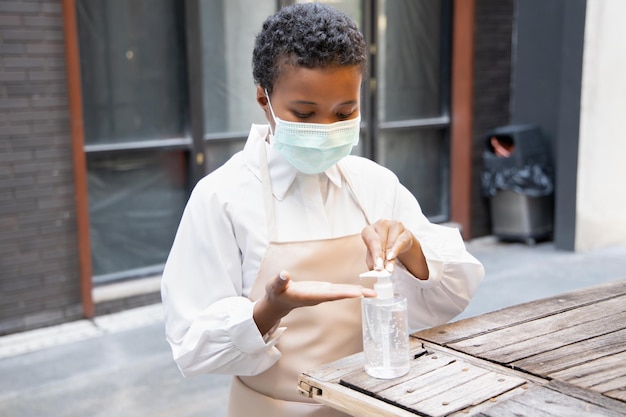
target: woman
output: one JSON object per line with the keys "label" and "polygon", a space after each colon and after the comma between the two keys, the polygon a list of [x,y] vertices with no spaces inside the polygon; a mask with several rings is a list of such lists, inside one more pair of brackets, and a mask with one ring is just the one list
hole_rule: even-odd
{"label": "woman", "polygon": [[345,15],[328,6],[310,3],[287,6],[266,20],[256,40],[252,63],[257,99],[270,125],[253,125],[244,149],[197,184],[187,205],[163,274],[162,289],[167,338],[182,374],[222,373],[234,375],[229,402],[229,416],[342,416],[338,412],[301,397],[296,388],[299,373],[362,350],[360,298],[375,296],[374,291],[360,284],[358,274],[374,268],[392,271],[396,291],[408,296],[410,325],[413,329],[445,323],[464,309],[485,272],[479,262],[467,253],[458,231],[429,223],[416,200],[391,171],[367,159],[349,155],[359,136],[360,88],[366,61],[365,43],[355,24]]}

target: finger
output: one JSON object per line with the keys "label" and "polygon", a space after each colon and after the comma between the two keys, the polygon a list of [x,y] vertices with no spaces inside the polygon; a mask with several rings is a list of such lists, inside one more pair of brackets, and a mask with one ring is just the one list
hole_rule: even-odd
{"label": "finger", "polygon": [[332,284],[332,292],[340,297],[357,297],[361,296],[365,290],[367,292],[371,290],[367,288],[360,285],[342,284]]}
{"label": "finger", "polygon": [[373,269],[379,266],[381,270],[384,256],[384,252],[382,248],[380,238],[373,225],[369,225],[363,229],[361,237],[367,248],[366,262],[369,269]]}
{"label": "finger", "polygon": [[[390,222],[385,219],[381,219],[374,224],[374,228],[378,236],[380,243],[381,258],[384,260],[386,257],[386,253],[387,247],[389,243],[389,234]],[[382,264],[381,267],[382,270]]]}
{"label": "finger", "polygon": [[330,293],[326,294],[326,301],[334,301],[342,299],[351,298],[355,298],[368,297],[366,298],[376,297],[377,293],[372,289],[356,285],[351,285],[335,284],[334,290]]}
{"label": "finger", "polygon": [[314,296],[320,301],[332,301],[349,298],[372,297],[376,295],[374,290],[359,285],[343,284],[338,284],[326,283],[328,284],[323,291]]}
{"label": "finger", "polygon": [[366,255],[366,263],[368,270],[374,269],[375,262],[368,248]]}
{"label": "finger", "polygon": [[412,233],[408,230],[404,229],[402,233],[398,236],[393,245],[387,253],[387,261],[395,261],[398,255],[409,250],[413,243],[413,237]]}
{"label": "finger", "polygon": [[362,296],[366,298],[375,298],[377,295],[376,291],[372,289],[365,287],[363,287],[362,290]]}
{"label": "finger", "polygon": [[289,296],[291,303],[297,306],[310,305],[315,305],[323,302],[339,300],[349,298],[360,298],[365,296],[370,297],[375,295],[371,290],[360,285],[344,284],[335,284],[330,282],[310,281],[294,281],[285,294]]}
{"label": "finger", "polygon": [[285,291],[289,285],[291,278],[289,272],[283,270],[282,272],[271,281],[268,288],[273,294],[277,295]]}
{"label": "finger", "polygon": [[385,260],[390,261],[395,260],[397,254],[401,252],[403,248],[402,246],[404,242],[402,239],[402,235],[405,230],[404,225],[400,222],[393,222],[390,226],[388,232],[388,238],[386,250],[386,255]]}

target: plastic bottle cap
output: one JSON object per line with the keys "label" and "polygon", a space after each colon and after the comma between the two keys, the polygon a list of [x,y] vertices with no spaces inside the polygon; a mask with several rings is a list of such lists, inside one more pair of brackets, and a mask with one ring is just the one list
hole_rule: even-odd
{"label": "plastic bottle cap", "polygon": [[373,270],[360,274],[360,278],[377,278],[377,281],[374,285],[374,290],[376,291],[378,299],[388,299],[393,298],[393,284],[390,279],[391,273],[384,269],[382,270]]}

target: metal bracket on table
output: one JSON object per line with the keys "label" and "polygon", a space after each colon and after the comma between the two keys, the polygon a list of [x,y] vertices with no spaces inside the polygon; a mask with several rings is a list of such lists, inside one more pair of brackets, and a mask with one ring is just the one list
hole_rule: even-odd
{"label": "metal bracket on table", "polygon": [[309,384],[303,381],[299,381],[298,387],[299,393],[308,398],[312,398],[315,396],[321,396],[322,394],[322,389],[319,388]]}

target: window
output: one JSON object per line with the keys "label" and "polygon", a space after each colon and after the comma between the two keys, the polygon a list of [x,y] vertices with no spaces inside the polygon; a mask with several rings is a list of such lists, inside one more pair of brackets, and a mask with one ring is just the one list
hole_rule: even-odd
{"label": "window", "polygon": [[374,35],[375,45],[374,67],[376,83],[373,87],[374,124],[373,129],[374,146],[373,155],[377,161],[393,170],[405,186],[417,197],[425,214],[433,221],[446,221],[449,217],[449,73],[449,38],[450,7],[448,1],[418,0],[378,0]]}
{"label": "window", "polygon": [[187,115],[187,92],[182,3],[175,0],[81,0],[76,3],[80,46],[85,136],[85,150],[87,158],[90,230],[94,284],[160,272],[168,254],[187,196],[187,151],[190,141],[186,137]]}

